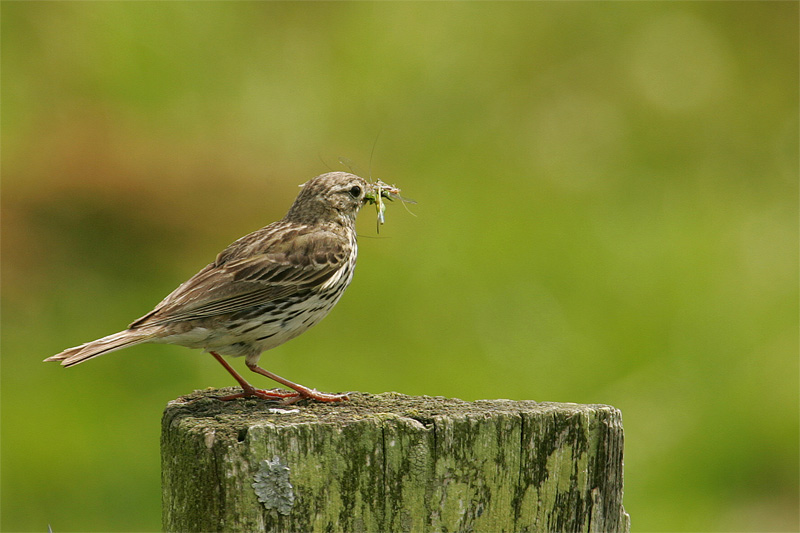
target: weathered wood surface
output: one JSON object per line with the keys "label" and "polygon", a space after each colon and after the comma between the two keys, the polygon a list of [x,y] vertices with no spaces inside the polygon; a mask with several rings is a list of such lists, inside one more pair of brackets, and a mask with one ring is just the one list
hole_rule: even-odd
{"label": "weathered wood surface", "polygon": [[221,402],[210,397],[227,391],[199,391],[169,403],[163,415],[162,439],[163,526],[165,531],[304,531],[489,531],[629,531],[629,518],[622,506],[623,470],[623,432],[620,412],[611,406],[544,403],[528,401],[492,400],[469,402],[439,397],[411,397],[395,393],[374,395],[355,393],[350,402],[282,407],[259,399]]}

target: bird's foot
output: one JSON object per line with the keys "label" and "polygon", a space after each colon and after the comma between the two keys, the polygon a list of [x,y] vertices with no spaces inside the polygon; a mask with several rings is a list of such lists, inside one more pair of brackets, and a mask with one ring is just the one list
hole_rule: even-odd
{"label": "bird's foot", "polygon": [[221,401],[228,401],[240,398],[256,397],[267,400],[275,401],[279,401],[296,396],[297,393],[286,391],[281,389],[265,390],[253,388],[244,388],[242,392],[224,396],[215,396],[214,398]]}
{"label": "bird's foot", "polygon": [[245,388],[242,392],[224,396],[216,396],[215,398],[221,401],[228,401],[240,398],[255,397],[271,401],[278,401],[283,405],[290,405],[304,399],[309,399],[322,402],[339,402],[349,400],[348,394],[331,394],[318,392],[314,389],[306,389],[301,392],[293,392],[280,389],[267,390],[252,388]]}
{"label": "bird's foot", "polygon": [[301,392],[289,393],[281,402],[282,405],[291,405],[301,400],[308,399],[323,402],[339,402],[346,401],[350,399],[348,394],[336,394],[322,393],[314,389],[306,389]]}

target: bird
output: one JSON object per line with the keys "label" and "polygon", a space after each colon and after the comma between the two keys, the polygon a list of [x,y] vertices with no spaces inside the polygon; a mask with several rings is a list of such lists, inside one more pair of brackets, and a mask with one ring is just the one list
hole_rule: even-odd
{"label": "bird", "polygon": [[[305,399],[323,402],[339,402],[350,399],[348,395],[324,393],[287,380],[257,365],[261,354],[298,336],[321,321],[337,303],[352,280],[358,252],[355,224],[357,213],[366,204],[381,204],[382,199],[398,198],[399,189],[387,186],[379,181],[373,184],[354,174],[343,172],[328,172],[306,182],[286,215],[281,219],[238,239],[217,255],[216,259],[164,298],[153,310],[130,324],[127,329],[63,351],[44,360],[70,367],[107,353],[145,343],[165,343],[206,350],[229,372],[242,388],[242,392],[216,398],[220,400],[253,397],[289,404]],[[242,377],[222,356],[243,356],[250,370],[273,380],[290,389],[258,389]]]}

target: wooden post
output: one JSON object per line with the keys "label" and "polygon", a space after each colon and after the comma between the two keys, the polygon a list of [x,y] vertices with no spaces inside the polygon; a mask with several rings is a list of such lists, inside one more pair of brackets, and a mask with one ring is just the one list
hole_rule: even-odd
{"label": "wooden post", "polygon": [[396,531],[629,531],[629,518],[622,506],[623,470],[623,432],[620,412],[611,406],[544,403],[528,401],[492,400],[468,402],[440,397],[411,397],[395,393],[371,394],[354,393],[350,402],[281,407],[262,400],[217,401],[211,397],[230,391],[200,391],[169,403],[163,415],[162,442],[163,528],[167,531],[274,531],[278,532],[349,531],[381,532]]}

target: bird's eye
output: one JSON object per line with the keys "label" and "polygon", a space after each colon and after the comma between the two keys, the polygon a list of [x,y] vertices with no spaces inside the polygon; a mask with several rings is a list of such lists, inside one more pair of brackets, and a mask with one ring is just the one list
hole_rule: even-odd
{"label": "bird's eye", "polygon": [[349,191],[350,195],[354,197],[354,198],[358,198],[360,196],[361,192],[361,187],[357,186],[353,186]]}

